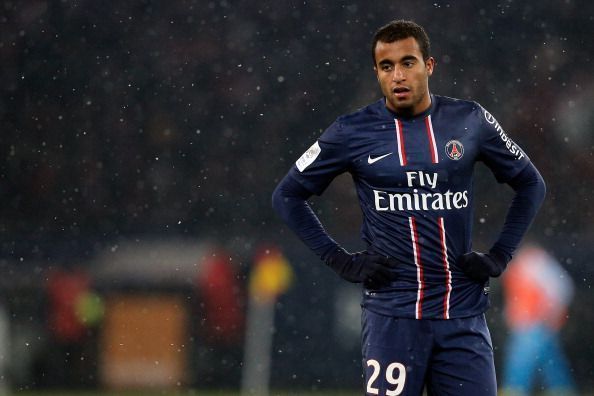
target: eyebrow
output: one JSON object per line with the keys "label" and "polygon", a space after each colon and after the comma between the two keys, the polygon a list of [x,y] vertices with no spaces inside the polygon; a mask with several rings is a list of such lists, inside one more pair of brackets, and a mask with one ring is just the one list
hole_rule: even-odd
{"label": "eyebrow", "polygon": [[418,60],[418,58],[416,56],[412,55],[406,55],[400,59],[401,63],[403,61],[414,60]]}
{"label": "eyebrow", "polygon": [[[406,55],[404,56],[398,60],[398,62],[402,62],[412,60],[418,60],[418,58],[416,56],[412,55]],[[378,62],[378,65],[391,64],[395,63],[391,60],[387,59],[383,59]]]}

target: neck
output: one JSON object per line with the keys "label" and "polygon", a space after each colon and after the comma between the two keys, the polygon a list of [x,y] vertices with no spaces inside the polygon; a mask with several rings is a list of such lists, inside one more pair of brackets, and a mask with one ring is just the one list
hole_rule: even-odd
{"label": "neck", "polygon": [[384,98],[385,106],[394,113],[401,116],[406,117],[413,117],[423,113],[430,108],[432,103],[430,94],[426,94],[422,101],[413,106],[409,107],[394,108],[388,100]]}

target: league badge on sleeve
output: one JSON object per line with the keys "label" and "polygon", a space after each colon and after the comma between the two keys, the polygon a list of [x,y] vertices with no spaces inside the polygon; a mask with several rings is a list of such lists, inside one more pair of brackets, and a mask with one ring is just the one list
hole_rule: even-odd
{"label": "league badge on sleeve", "polygon": [[457,160],[461,159],[464,153],[464,148],[462,144],[457,140],[451,140],[446,144],[445,149],[446,153],[449,158],[453,160]]}
{"label": "league badge on sleeve", "polygon": [[317,158],[321,151],[321,149],[317,141],[296,161],[296,166],[301,173]]}

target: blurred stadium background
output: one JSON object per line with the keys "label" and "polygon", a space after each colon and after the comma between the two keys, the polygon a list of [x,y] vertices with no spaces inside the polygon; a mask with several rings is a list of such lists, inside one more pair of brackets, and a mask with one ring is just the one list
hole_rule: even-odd
{"label": "blurred stadium background", "polygon": [[[0,12],[0,297],[0,392],[64,394],[66,390],[121,390],[206,393],[220,388],[236,395],[241,385],[248,304],[252,297],[267,302],[275,324],[259,330],[271,337],[270,387],[297,392],[348,394],[360,391],[358,289],[337,280],[275,217],[270,208],[270,193],[289,167],[335,117],[379,98],[371,66],[369,40],[374,30],[392,18],[412,18],[427,28],[438,65],[430,85],[434,93],[476,100],[492,112],[511,136],[527,151],[548,182],[548,197],[529,235],[555,254],[575,279],[578,291],[562,338],[579,388],[585,393],[594,388],[593,229],[594,78],[592,73],[594,6],[588,1],[406,2],[237,2],[221,0],[133,1],[4,0]],[[313,206],[333,236],[350,249],[358,248],[359,211],[348,177],[340,177]],[[498,231],[510,194],[483,168],[477,168],[475,248],[488,247]],[[499,283],[495,281],[489,318],[499,367],[505,338]],[[250,277],[254,266],[272,260],[272,279]]]}

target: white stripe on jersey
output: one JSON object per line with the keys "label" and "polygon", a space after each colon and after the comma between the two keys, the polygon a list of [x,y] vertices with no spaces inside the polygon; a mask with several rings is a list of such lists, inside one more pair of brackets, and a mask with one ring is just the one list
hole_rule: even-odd
{"label": "white stripe on jersey", "polygon": [[430,141],[430,148],[432,151],[432,157],[433,163],[438,163],[439,161],[438,153],[434,134],[432,123],[431,115],[428,115],[426,119],[426,124]]}
{"label": "white stripe on jersey", "polygon": [[444,221],[444,217],[439,217],[438,220],[440,231],[442,253],[442,257],[443,261],[446,278],[446,293],[444,297],[444,319],[449,319],[450,297],[451,292],[452,288],[451,282],[452,278],[448,260],[446,238]]}
{"label": "white stripe on jersey", "polygon": [[419,250],[417,233],[415,221],[413,217],[409,217],[409,228],[410,226],[412,244],[413,248],[414,260],[417,272],[417,281],[418,285],[417,294],[417,299],[415,309],[415,319],[422,319],[422,304],[424,288],[423,277],[423,271],[420,259],[420,252]]}
{"label": "white stripe on jersey", "polygon": [[404,144],[403,140],[401,124],[399,120],[398,119],[394,119],[396,128],[396,133],[398,149],[398,153],[401,167],[406,165],[406,155],[404,151]]}

